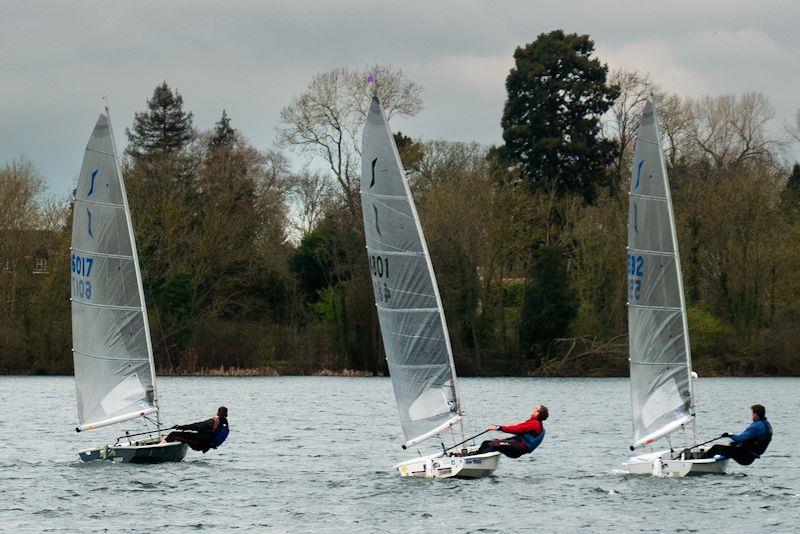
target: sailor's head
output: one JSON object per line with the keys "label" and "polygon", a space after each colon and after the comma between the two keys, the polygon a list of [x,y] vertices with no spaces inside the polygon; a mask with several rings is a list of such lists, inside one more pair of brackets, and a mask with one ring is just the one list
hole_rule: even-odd
{"label": "sailor's head", "polygon": [[766,411],[764,406],[760,404],[755,404],[751,406],[752,414],[752,418],[754,421],[758,419],[764,419],[766,416]]}
{"label": "sailor's head", "polygon": [[533,408],[532,414],[532,418],[539,421],[543,421],[547,419],[549,415],[548,408],[544,405],[538,405]]}
{"label": "sailor's head", "polygon": [[224,406],[220,406],[218,409],[217,414],[220,417],[227,418],[228,413],[228,409]]}

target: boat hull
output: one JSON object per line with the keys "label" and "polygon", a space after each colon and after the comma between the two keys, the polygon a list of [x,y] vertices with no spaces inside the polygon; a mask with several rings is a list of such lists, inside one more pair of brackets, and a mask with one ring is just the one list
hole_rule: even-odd
{"label": "boat hull", "polygon": [[471,479],[482,478],[490,475],[499,467],[500,457],[500,452],[491,452],[482,454],[476,454],[465,456],[452,456],[442,453],[434,454],[411,459],[394,466],[402,478],[450,478]]}
{"label": "boat hull", "polygon": [[673,454],[668,450],[647,453],[631,458],[623,464],[623,468],[630,474],[640,474],[656,476],[678,477],[714,474],[725,474],[729,460],[712,458],[706,459],[697,457],[706,451],[702,448],[692,457],[686,457],[682,456],[676,459],[672,458]]}
{"label": "boat hull", "polygon": [[176,442],[160,443],[157,439],[134,443],[109,445],[97,448],[84,450],[78,453],[81,460],[85,462],[100,461],[111,461],[115,462],[149,464],[168,462],[181,462],[186,455],[188,447],[185,443]]}

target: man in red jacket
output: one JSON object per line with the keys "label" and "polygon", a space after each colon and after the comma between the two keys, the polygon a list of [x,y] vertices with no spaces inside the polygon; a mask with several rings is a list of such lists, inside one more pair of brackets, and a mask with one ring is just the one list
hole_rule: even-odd
{"label": "man in red jacket", "polygon": [[515,436],[504,438],[484,441],[475,454],[480,454],[494,451],[498,451],[510,458],[516,458],[531,452],[541,444],[545,433],[542,422],[548,418],[549,414],[548,408],[543,405],[537,405],[533,410],[530,419],[515,425],[493,425],[486,428],[490,430],[496,430],[508,433]]}

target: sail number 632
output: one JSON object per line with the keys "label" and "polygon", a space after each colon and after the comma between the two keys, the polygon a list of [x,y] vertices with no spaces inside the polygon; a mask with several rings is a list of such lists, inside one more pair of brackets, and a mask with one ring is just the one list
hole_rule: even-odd
{"label": "sail number 632", "polygon": [[639,300],[641,295],[641,291],[643,275],[644,258],[640,255],[628,254],[627,258],[629,283],[629,299]]}

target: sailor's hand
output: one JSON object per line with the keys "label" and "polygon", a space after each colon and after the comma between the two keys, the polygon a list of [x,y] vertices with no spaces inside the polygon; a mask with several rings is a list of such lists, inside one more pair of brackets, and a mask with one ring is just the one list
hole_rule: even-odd
{"label": "sailor's hand", "polygon": [[497,425],[491,425],[487,427],[487,430],[495,430],[493,431],[499,430],[500,427]]}
{"label": "sailor's hand", "polygon": [[730,434],[728,432],[725,432],[720,436],[724,438],[730,437]]}

